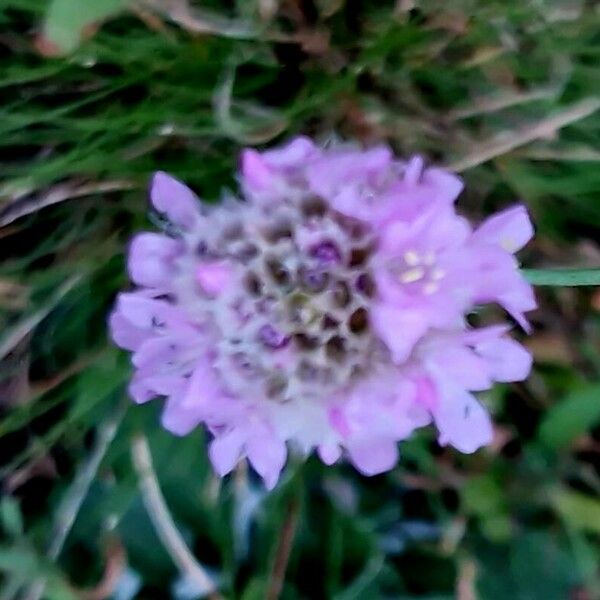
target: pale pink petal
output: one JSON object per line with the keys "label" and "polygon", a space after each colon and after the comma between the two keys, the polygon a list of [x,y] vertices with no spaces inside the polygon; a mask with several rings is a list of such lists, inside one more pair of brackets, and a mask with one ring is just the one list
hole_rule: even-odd
{"label": "pale pink petal", "polygon": [[244,442],[244,437],[239,429],[235,429],[227,433],[221,434],[213,439],[209,447],[209,456],[212,464],[215,470],[220,476],[224,476],[233,470],[241,458],[242,449]]}
{"label": "pale pink petal", "polygon": [[206,262],[199,264],[196,270],[196,278],[202,289],[208,296],[216,297],[223,293],[230,284],[232,280],[233,273],[231,265],[224,261],[216,261],[212,262]]}
{"label": "pale pink petal", "polygon": [[520,277],[516,277],[511,286],[512,287],[508,287],[505,292],[500,293],[498,297],[498,301],[503,307],[517,322],[527,333],[531,333],[531,327],[524,313],[531,311],[537,308],[537,303],[533,289],[529,284]]}
{"label": "pale pink petal", "polygon": [[404,181],[411,185],[417,185],[421,178],[423,173],[424,161],[422,157],[418,156],[413,156],[408,162],[405,167],[404,174]]}
{"label": "pale pink petal", "polygon": [[333,406],[329,411],[329,420],[331,425],[336,432],[343,437],[348,437],[351,433],[351,428],[349,423],[347,417],[341,407],[337,406]]}
{"label": "pale pink petal", "polygon": [[266,163],[271,166],[280,169],[284,169],[295,168],[305,166],[305,161],[310,158],[318,154],[318,149],[308,137],[300,136],[291,141],[290,143],[274,150],[269,150],[262,155]]}
{"label": "pale pink petal", "polygon": [[128,257],[128,268],[131,280],[138,285],[153,287],[164,286],[168,284],[174,270],[171,262],[181,250],[181,244],[176,240],[160,234],[144,232],[134,237],[130,246]]}
{"label": "pale pink petal", "polygon": [[522,204],[505,210],[490,217],[481,224],[473,234],[472,241],[477,244],[493,244],[498,245],[508,252],[514,253],[521,249],[533,236],[534,232],[533,227],[526,209]]}
{"label": "pale pink petal", "polygon": [[477,345],[476,350],[480,355],[488,361],[488,368],[493,379],[500,382],[506,382],[521,381],[527,378],[530,372],[532,364],[532,356],[524,347],[512,339],[506,338],[500,338],[484,342]]}
{"label": "pale pink petal", "polygon": [[148,332],[135,326],[131,321],[122,315],[119,311],[115,310],[109,317],[109,325],[112,338],[117,345],[124,349],[135,351],[148,337]]}
{"label": "pale pink petal", "polygon": [[178,350],[177,344],[172,338],[164,337],[155,337],[145,340],[133,355],[132,360],[133,364],[139,369],[145,369],[149,367],[159,367],[173,361],[177,354]]}
{"label": "pale pink petal", "polygon": [[271,169],[261,154],[253,149],[247,149],[242,152],[241,163],[241,170],[244,183],[250,191],[260,192],[272,188],[279,180],[278,174]]}
{"label": "pale pink petal", "polygon": [[219,383],[216,371],[214,367],[207,356],[202,356],[198,361],[190,378],[189,383],[181,401],[182,405],[187,408],[195,407],[199,410],[201,409],[208,411],[211,405],[219,402],[223,394],[222,388]]}
{"label": "pale pink petal", "polygon": [[416,389],[416,399],[417,403],[431,412],[437,409],[439,402],[439,396],[437,388],[430,376],[422,375],[415,379]]}
{"label": "pale pink petal", "polygon": [[324,464],[331,465],[335,463],[340,457],[342,453],[340,446],[332,443],[326,444],[321,444],[317,449],[319,456]]}
{"label": "pale pink petal", "polygon": [[189,188],[179,181],[166,173],[159,171],[154,176],[151,186],[150,192],[151,202],[158,211],[165,214],[172,223],[185,230],[189,230],[197,224],[200,214],[199,210],[200,208],[199,199]]}
{"label": "pale pink petal", "polygon": [[185,321],[185,314],[180,312],[168,302],[147,297],[136,292],[130,293],[120,293],[117,302],[117,309],[124,318],[128,320],[131,324],[142,330],[152,330],[158,327],[183,325]]}
{"label": "pale pink petal", "polygon": [[503,325],[494,325],[485,327],[469,329],[463,332],[460,337],[460,340],[464,343],[470,346],[475,346],[490,341],[494,341],[509,332],[511,328],[509,325],[501,324]]}
{"label": "pale pink petal", "polygon": [[175,397],[169,397],[165,403],[161,417],[161,422],[163,427],[175,435],[180,436],[185,436],[195,429],[203,421],[203,415],[202,411],[195,408],[189,408],[183,407],[179,399]]}
{"label": "pale pink petal", "polygon": [[427,168],[422,177],[422,184],[431,190],[432,201],[447,203],[453,202],[460,194],[464,187],[463,181],[455,174],[440,168],[434,167]]}
{"label": "pale pink petal", "polygon": [[437,380],[438,388],[440,393],[438,405],[432,413],[439,432],[439,442],[443,445],[449,444],[464,453],[472,453],[482,446],[492,443],[493,430],[489,414],[473,395],[469,393],[459,386],[446,381]]}
{"label": "pale pink petal", "polygon": [[179,397],[185,390],[187,383],[186,379],[179,374],[167,373],[158,373],[142,377],[143,381],[146,386],[154,392],[154,395],[165,396],[174,396]]}
{"label": "pale pink petal", "polygon": [[373,476],[388,471],[394,467],[398,459],[398,451],[397,444],[394,440],[379,439],[376,438],[357,441],[347,444],[347,449],[350,460],[361,473],[368,476]]}
{"label": "pale pink petal", "polygon": [[478,391],[489,389],[492,385],[489,363],[469,348],[456,345],[446,345],[442,344],[437,348],[432,348],[425,360],[427,365],[431,368],[449,378],[467,390]]}
{"label": "pale pink petal", "polygon": [[279,478],[280,473],[285,463],[287,455],[287,449],[285,443],[273,435],[264,434],[266,435],[254,435],[246,442],[246,450],[249,462],[256,471],[263,479],[267,489],[273,489]]}
{"label": "pale pink petal", "polygon": [[372,308],[371,319],[371,324],[373,328],[389,349],[395,362],[399,364],[407,360],[415,344],[422,335],[427,331],[429,324],[426,317],[420,310],[399,309],[389,305],[380,303]]}
{"label": "pale pink petal", "polygon": [[155,398],[159,395],[153,388],[149,386],[145,379],[138,377],[134,377],[129,384],[128,389],[129,396],[138,404],[143,404]]}

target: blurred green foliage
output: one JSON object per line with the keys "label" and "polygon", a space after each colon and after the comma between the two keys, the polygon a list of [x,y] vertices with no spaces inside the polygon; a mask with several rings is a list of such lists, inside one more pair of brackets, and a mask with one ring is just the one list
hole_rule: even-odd
{"label": "blurred green foliage", "polygon": [[[150,226],[144,190],[152,170],[165,169],[184,179],[211,202],[233,185],[237,154],[244,144],[268,144],[302,131],[323,141],[339,137],[370,143],[384,139],[400,154],[419,152],[442,164],[463,166],[467,185],[461,208],[475,219],[520,197],[530,208],[538,229],[537,240],[522,255],[527,266],[597,266],[600,262],[600,113],[600,10],[587,0],[420,0],[411,1],[307,0],[203,2],[98,2],[0,0],[0,466],[4,495],[0,504],[2,599],[25,598],[33,580],[46,577],[45,598],[195,598],[158,538],[142,501],[129,452],[132,434],[143,431],[149,441],[160,486],[182,537],[228,598],[263,599],[291,499],[299,503],[297,529],[281,597],[349,600],[369,598],[591,600],[600,597],[599,547],[600,521],[600,297],[598,290],[541,288],[530,346],[537,359],[535,371],[525,384],[499,387],[483,398],[498,420],[498,444],[469,457],[438,447],[429,431],[402,445],[402,463],[390,474],[367,479],[342,464],[328,469],[311,458],[299,473],[290,465],[275,492],[267,496],[251,472],[242,470],[220,483],[209,470],[201,431],[179,440],[158,428],[159,403],[129,407],[120,421],[116,417],[126,401],[127,357],[112,347],[106,337],[106,317],[117,290],[127,285],[122,256],[131,232]],[[100,459],[57,562],[48,559],[66,499],[77,495],[78,476]],[[102,447],[102,432],[117,419],[118,431]],[[104,597],[98,583],[116,572]]]}

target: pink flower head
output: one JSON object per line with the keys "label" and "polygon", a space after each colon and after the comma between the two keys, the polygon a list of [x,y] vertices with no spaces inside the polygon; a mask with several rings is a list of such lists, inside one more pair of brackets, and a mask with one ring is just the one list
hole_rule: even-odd
{"label": "pink flower head", "polygon": [[344,456],[366,475],[391,470],[398,458],[398,442],[433,421],[441,442],[468,453],[491,441],[492,426],[488,413],[473,393],[489,389],[494,383],[523,380],[532,366],[528,351],[509,338],[507,325],[472,329],[464,318],[482,303],[496,302],[526,328],[524,313],[536,307],[532,290],[520,274],[514,255],[534,234],[525,209],[519,205],[490,218],[475,230],[455,212],[454,202],[463,184],[454,174],[425,166],[421,157],[399,162],[386,146],[364,151],[345,147],[321,149],[306,138],[298,138],[286,146],[263,153],[247,149],[242,155],[240,181],[244,200],[229,199],[210,209],[201,206],[193,192],[165,173],[156,173],[151,190],[152,205],[172,223],[171,234],[139,233],[131,243],[128,266],[136,291],[120,293],[110,323],[114,341],[131,352],[135,371],[129,391],[136,403],[164,396],[163,426],[179,436],[203,424],[212,436],[208,455],[220,476],[229,472],[245,457],[270,488],[276,484],[290,449],[305,454],[315,450],[326,465]]}

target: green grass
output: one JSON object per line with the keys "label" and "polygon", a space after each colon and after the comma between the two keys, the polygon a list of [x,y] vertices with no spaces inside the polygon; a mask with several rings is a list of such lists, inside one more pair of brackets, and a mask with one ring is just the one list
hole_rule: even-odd
{"label": "green grass", "polygon": [[[63,56],[41,56],[33,35],[44,28],[43,4],[32,0],[0,0],[0,471],[5,493],[1,504],[0,599],[20,598],[32,581],[46,578],[45,597],[59,600],[78,596],[74,589],[95,587],[106,572],[116,572],[116,598],[190,598],[172,559],[158,539],[142,500],[130,453],[131,437],[142,431],[149,441],[158,480],[179,532],[228,598],[263,598],[291,499],[296,498],[298,523],[282,598],[374,598],[467,599],[472,587],[483,600],[593,598],[600,597],[598,518],[599,510],[600,297],[593,287],[558,289],[555,285],[598,282],[600,223],[600,12],[591,2],[497,0],[421,1],[410,11],[402,11],[403,2],[353,1],[281,2],[280,10],[267,24],[258,19],[260,1],[200,2],[219,31],[209,35],[196,34],[162,16],[146,21],[126,10],[109,19],[96,34]],[[467,184],[461,209],[475,220],[519,198],[531,209],[538,237],[521,256],[534,282],[542,284],[531,345],[537,359],[533,375],[523,385],[498,387],[486,399],[501,427],[503,443],[470,457],[436,447],[429,432],[404,444],[401,465],[387,475],[365,480],[345,465],[325,469],[311,458],[298,474],[291,466],[276,491],[268,496],[248,472],[220,482],[210,473],[201,432],[179,440],[158,428],[159,403],[131,407],[126,397],[129,360],[106,340],[106,317],[117,291],[127,285],[123,255],[130,233],[150,226],[145,191],[151,173],[159,167],[185,180],[208,201],[217,201],[223,188],[235,186],[234,171],[241,146],[272,144],[301,131],[324,141],[339,137],[370,143],[384,139],[402,156],[418,151],[436,162],[460,168]],[[62,548],[60,519],[66,514],[76,517]],[[225,29],[215,15],[234,20],[237,30]],[[549,268],[591,269],[579,273],[538,271]],[[68,43],[74,45],[80,36],[67,25]],[[138,591],[127,595],[127,582],[137,582]]]}

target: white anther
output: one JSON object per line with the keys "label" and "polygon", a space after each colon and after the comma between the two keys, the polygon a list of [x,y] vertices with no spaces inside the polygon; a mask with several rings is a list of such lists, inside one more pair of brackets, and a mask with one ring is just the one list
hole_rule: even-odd
{"label": "white anther", "polygon": [[423,290],[425,294],[429,295],[433,294],[438,291],[439,287],[438,283],[433,281],[429,281],[423,288]]}
{"label": "white anther", "polygon": [[423,278],[425,274],[425,270],[421,267],[415,267],[409,270],[402,272],[399,278],[402,283],[410,283],[415,282]]}
{"label": "white anther", "polygon": [[431,272],[431,279],[435,281],[438,281],[444,278],[446,274],[445,270],[438,267],[434,268]]}
{"label": "white anther", "polygon": [[410,250],[404,253],[404,260],[407,265],[413,267],[413,266],[417,266],[420,262],[420,257],[418,253],[414,250]]}

